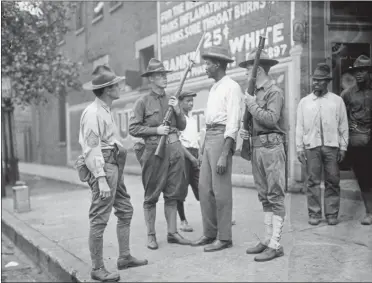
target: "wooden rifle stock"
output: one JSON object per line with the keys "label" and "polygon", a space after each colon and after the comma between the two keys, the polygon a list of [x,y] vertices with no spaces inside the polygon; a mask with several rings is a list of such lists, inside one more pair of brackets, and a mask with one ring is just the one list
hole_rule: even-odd
{"label": "wooden rifle stock", "polygon": [[[188,65],[185,70],[179,86],[175,95],[178,98],[182,90],[184,84],[188,75],[192,68],[195,63],[193,60],[190,60]],[[155,155],[163,159],[164,158],[165,150],[165,143],[167,136],[163,134],[160,139],[159,143],[155,152]],[[166,126],[170,126],[172,116],[173,112],[173,108],[174,107],[170,106],[167,111],[163,120],[163,124],[162,125]],[[195,57],[198,54],[206,32],[204,32],[202,37],[199,42],[195,53]]]}
{"label": "wooden rifle stock", "polygon": [[[248,87],[247,91],[250,95],[254,95],[256,84],[257,72],[259,64],[261,53],[264,47],[265,43],[265,37],[261,36],[260,35],[259,45],[256,53],[252,71],[251,77],[248,83]],[[252,159],[252,153],[253,149],[251,136],[248,140],[243,140],[243,142],[241,152],[241,157],[249,161]],[[248,110],[246,106],[245,105],[245,110],[243,118],[243,127],[244,129],[249,131],[252,136],[253,125],[252,116],[250,112]]]}

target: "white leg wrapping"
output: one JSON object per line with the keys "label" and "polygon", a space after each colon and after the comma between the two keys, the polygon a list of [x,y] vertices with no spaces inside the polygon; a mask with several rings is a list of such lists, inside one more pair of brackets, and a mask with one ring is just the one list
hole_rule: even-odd
{"label": "white leg wrapping", "polygon": [[272,217],[273,229],[272,237],[271,238],[268,247],[275,249],[277,249],[280,247],[280,243],[283,226],[284,220],[283,218],[277,215],[273,215]]}
{"label": "white leg wrapping", "polygon": [[273,231],[273,224],[272,222],[273,212],[264,212],[264,218],[265,232],[265,236],[264,243],[262,244],[268,245],[272,237]]}

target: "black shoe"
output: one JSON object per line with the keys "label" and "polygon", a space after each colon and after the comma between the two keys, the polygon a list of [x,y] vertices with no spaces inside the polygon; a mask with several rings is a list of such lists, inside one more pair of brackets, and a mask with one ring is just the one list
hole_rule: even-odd
{"label": "black shoe", "polygon": [[254,260],[258,262],[262,262],[269,261],[278,257],[280,257],[284,255],[284,252],[283,247],[280,246],[278,249],[274,249],[269,247],[263,252],[255,257]]}
{"label": "black shoe", "polygon": [[148,239],[147,246],[149,249],[154,250],[158,249],[158,244],[156,238],[156,236],[154,235],[148,235]]}
{"label": "black shoe", "polygon": [[103,266],[102,268],[93,270],[91,272],[91,279],[103,282],[115,281],[119,281],[120,280],[120,276],[118,273],[112,272],[108,272]]}
{"label": "black shoe", "polygon": [[308,223],[311,225],[314,225],[315,226],[320,224],[321,220],[320,218],[315,218],[317,217],[310,216]]}
{"label": "black shoe", "polygon": [[191,245],[191,241],[182,237],[178,232],[172,234],[168,233],[167,238],[168,243],[173,243],[183,245]]}
{"label": "black shoe", "polygon": [[261,242],[259,243],[255,246],[251,248],[248,248],[246,251],[247,254],[259,254],[263,252],[267,247],[267,246],[263,244]]}
{"label": "black shoe", "polygon": [[119,258],[117,262],[117,268],[120,270],[126,269],[128,268],[141,266],[149,264],[147,263],[149,262],[145,259],[146,260],[140,260],[130,255],[125,258]]}
{"label": "black shoe", "polygon": [[191,246],[195,246],[194,247],[207,245],[212,243],[216,240],[215,238],[211,238],[204,236],[201,237],[201,238],[196,241],[194,241],[191,245]]}
{"label": "black shoe", "polygon": [[330,217],[328,218],[327,219],[328,225],[337,225],[338,223],[338,221],[336,217]]}
{"label": "black shoe", "polygon": [[207,252],[213,252],[222,250],[228,248],[232,247],[232,245],[233,245],[231,240],[227,241],[215,240],[213,243],[208,245],[204,247],[204,251]]}

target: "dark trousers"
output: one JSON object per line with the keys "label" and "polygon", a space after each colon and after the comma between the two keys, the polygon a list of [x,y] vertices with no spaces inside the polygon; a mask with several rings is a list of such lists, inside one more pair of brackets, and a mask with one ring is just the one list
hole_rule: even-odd
{"label": "dark trousers", "polygon": [[363,147],[350,147],[349,150],[351,162],[353,170],[358,182],[366,209],[367,213],[372,213],[372,146],[367,146]]}
{"label": "dark trousers", "polygon": [[[190,185],[196,199],[199,200],[199,178],[200,168],[198,167],[194,167],[188,158],[185,157],[185,163],[186,185],[186,191],[188,191],[188,186]],[[179,200],[178,202],[177,200],[177,208],[179,216],[181,220],[181,221],[185,221],[186,219],[184,208],[184,201]],[[188,151],[197,159],[198,159],[198,149],[194,148],[187,148]]]}
{"label": "dark trousers", "polygon": [[232,197],[232,154],[228,154],[226,171],[223,175],[217,174],[217,166],[218,160],[222,153],[225,140],[224,137],[224,130],[216,129],[207,129],[205,140],[205,144],[200,172],[199,188],[201,209],[202,215],[204,236],[210,238],[214,238],[218,237],[219,240],[232,240],[232,206],[233,202]]}
{"label": "dark trousers", "polygon": [[306,150],[307,166],[308,179],[307,184],[307,195],[308,213],[310,217],[320,218],[322,217],[321,198],[321,191],[320,187],[322,174],[322,169],[324,169],[325,188],[324,199],[324,210],[326,218],[338,216],[340,204],[340,172],[337,159],[339,148],[333,147],[322,146]]}

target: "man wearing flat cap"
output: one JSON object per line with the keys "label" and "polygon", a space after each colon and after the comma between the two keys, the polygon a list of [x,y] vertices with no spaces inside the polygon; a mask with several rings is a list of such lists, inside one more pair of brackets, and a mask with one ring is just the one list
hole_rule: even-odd
{"label": "man wearing flat cap", "polygon": [[[251,135],[253,148],[252,163],[252,171],[255,183],[258,193],[258,197],[262,204],[264,213],[265,237],[263,241],[259,243],[254,247],[247,249],[246,254],[259,254],[253,259],[256,261],[268,261],[280,256],[284,255],[283,248],[279,243],[281,238],[285,214],[285,208],[284,204],[285,194],[285,167],[286,157],[284,145],[285,138],[284,121],[284,95],[282,90],[276,86],[268,74],[270,68],[279,62],[269,58],[268,54],[263,50],[261,55],[257,72],[256,85],[255,93],[245,93],[244,103],[252,118],[253,126],[250,133],[244,129],[241,130],[241,138],[248,139]],[[246,73],[249,81],[251,77],[254,62],[257,50],[252,50],[248,56],[248,60],[240,63],[240,67],[247,69]]]}
{"label": "man wearing flat cap", "polygon": [[[199,150],[200,148],[199,143],[200,139],[198,131],[197,121],[190,113],[193,108],[194,98],[196,95],[196,93],[191,91],[182,91],[178,98],[179,100],[180,106],[184,113],[186,118],[186,128],[180,132],[180,140],[184,150],[185,158],[185,166],[186,178],[185,189],[187,193],[189,184],[190,185],[194,194],[195,198],[199,201],[199,176],[200,172],[199,163]],[[192,232],[193,228],[189,224],[186,218],[184,207],[184,201],[180,200],[177,203],[177,208],[179,216],[181,221],[181,225],[180,230],[186,232]]]}
{"label": "man wearing flat cap", "polygon": [[356,80],[356,85],[348,89],[344,90],[341,94],[344,100],[348,114],[350,143],[349,153],[353,170],[358,182],[362,195],[366,210],[366,216],[360,223],[367,226],[372,224],[372,164],[372,104],[372,82],[371,78],[372,70],[372,66],[371,59],[365,55],[360,55],[355,61],[352,68],[349,68],[347,71],[352,73]]}
{"label": "man wearing flat cap", "polygon": [[76,165],[81,181],[89,183],[92,193],[92,199],[89,214],[90,223],[89,246],[92,263],[91,277],[95,280],[104,281],[118,281],[120,278],[119,274],[109,272],[104,268],[103,253],[103,234],[113,207],[117,218],[117,235],[119,247],[119,257],[117,261],[117,266],[119,270],[148,264],[147,260],[139,260],[131,256],[129,247],[130,225],[133,213],[133,208],[125,186],[123,173],[126,157],[126,151],[120,141],[120,137],[113,119],[111,109],[113,101],[119,98],[120,93],[118,83],[126,78],[117,76],[108,66],[100,65],[93,70],[94,79],[83,85],[84,89],[93,91],[96,97],[94,101],[83,111],[80,122],[79,142],[84,153],[78,158]]}
{"label": "man wearing flat cap", "polygon": [[[185,186],[186,179],[184,167],[185,162],[183,149],[178,136],[178,131],[184,130],[186,126],[186,119],[180,107],[176,97],[167,95],[165,91],[167,84],[167,73],[172,72],[165,69],[163,65],[159,60],[152,58],[148,64],[147,71],[141,76],[149,79],[151,87],[150,93],[138,99],[134,106],[132,115],[130,119],[129,132],[132,136],[145,139],[145,148],[140,160],[142,169],[142,181],[145,192],[143,206],[148,238],[147,247],[153,250],[158,249],[155,227],[156,211],[156,207],[160,194],[163,193],[164,201],[164,209],[168,232],[167,239],[168,243],[174,243],[184,245],[189,245],[190,241],[182,237],[177,231],[177,200],[184,200],[186,195]],[[165,150],[165,156],[161,159],[154,155],[161,137],[163,135],[167,136]],[[170,105],[173,107],[173,114],[171,119],[170,126],[163,126],[163,120]]]}
{"label": "man wearing flat cap", "polygon": [[210,91],[205,112],[206,132],[204,144],[202,147],[202,163],[200,171],[199,189],[199,193],[203,224],[203,236],[198,240],[193,243],[193,246],[204,246],[204,252],[212,252],[221,250],[232,247],[232,207],[233,203],[232,196],[232,158],[235,151],[236,140],[240,125],[241,113],[241,104],[243,95],[239,84],[226,75],[227,64],[233,62],[228,53],[228,51],[225,47],[214,46],[207,50],[202,56],[205,61],[206,75],[215,81]]}
{"label": "man wearing flat cap", "polygon": [[324,63],[320,63],[316,68],[312,77],[312,82],[313,92],[301,99],[297,109],[296,139],[297,155],[300,162],[307,166],[308,175],[307,188],[307,201],[309,220],[309,224],[316,225],[320,223],[322,216],[321,184],[322,170],[324,170],[325,185],[324,200],[324,213],[329,225],[336,225],[340,206],[340,176],[339,163],[344,159],[348,144],[348,126],[347,115],[345,105],[341,97],[329,91],[327,87],[332,78],[330,75],[330,67]]}

